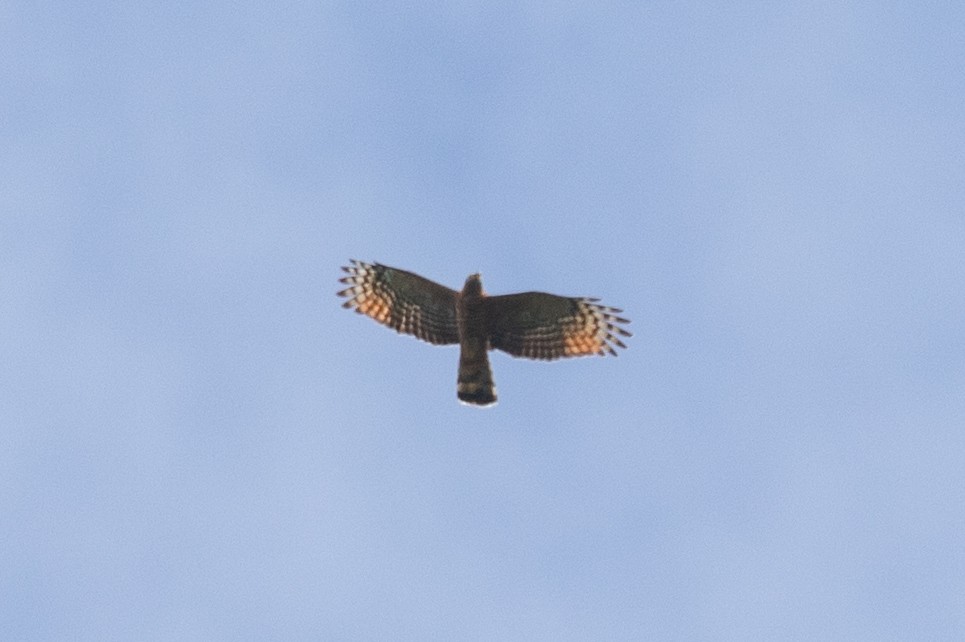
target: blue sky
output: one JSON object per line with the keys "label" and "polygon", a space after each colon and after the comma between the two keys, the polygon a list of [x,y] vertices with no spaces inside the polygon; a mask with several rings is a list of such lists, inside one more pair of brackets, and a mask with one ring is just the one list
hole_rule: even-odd
{"label": "blue sky", "polygon": [[[13,639],[960,639],[965,636],[965,79],[965,11],[951,3],[826,3],[788,4],[614,3],[603,8],[575,3],[13,3],[0,7],[0,516],[0,628]],[[534,289],[600,297],[633,319],[630,347],[617,358],[541,363],[491,356],[501,403],[485,412],[455,402],[456,351],[401,337],[339,307],[338,267],[351,257],[407,268],[454,287],[477,270],[491,294]]]}

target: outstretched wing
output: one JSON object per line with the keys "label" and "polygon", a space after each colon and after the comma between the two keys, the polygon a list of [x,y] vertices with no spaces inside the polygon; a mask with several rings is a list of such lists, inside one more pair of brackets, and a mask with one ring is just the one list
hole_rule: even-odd
{"label": "outstretched wing", "polygon": [[617,315],[621,310],[597,304],[598,299],[565,297],[539,292],[527,292],[516,294],[488,297],[483,300],[489,329],[491,347],[519,357],[549,360],[573,356],[617,354],[614,346],[627,348],[619,337],[632,335],[620,325],[630,321]]}
{"label": "outstretched wing", "polygon": [[401,333],[409,334],[433,344],[453,344],[459,342],[455,308],[457,292],[410,272],[382,265],[351,260],[351,265],[341,269],[349,275],[339,281],[351,286],[337,293],[347,298],[342,307],[351,308]]}

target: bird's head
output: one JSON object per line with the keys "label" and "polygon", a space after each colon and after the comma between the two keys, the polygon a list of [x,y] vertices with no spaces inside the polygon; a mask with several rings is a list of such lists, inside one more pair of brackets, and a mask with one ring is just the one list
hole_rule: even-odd
{"label": "bird's head", "polygon": [[483,296],[484,294],[481,281],[481,273],[476,273],[468,276],[464,286],[462,294],[465,296]]}

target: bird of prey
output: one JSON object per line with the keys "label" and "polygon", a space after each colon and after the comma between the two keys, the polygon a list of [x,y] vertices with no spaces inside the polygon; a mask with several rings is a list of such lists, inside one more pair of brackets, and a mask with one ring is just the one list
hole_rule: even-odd
{"label": "bird of prey", "polygon": [[483,290],[479,273],[469,275],[461,291],[453,290],[411,272],[378,264],[353,260],[341,269],[348,274],[339,280],[349,286],[337,294],[347,298],[343,305],[401,333],[408,334],[433,344],[460,344],[460,355],[457,383],[457,397],[464,403],[485,407],[496,402],[496,392],[488,356],[488,350],[497,349],[516,357],[545,360],[588,355],[617,355],[615,347],[627,348],[620,338],[632,335],[622,327],[630,321],[617,315],[623,310],[601,305],[593,298],[560,296],[541,292],[489,296]]}

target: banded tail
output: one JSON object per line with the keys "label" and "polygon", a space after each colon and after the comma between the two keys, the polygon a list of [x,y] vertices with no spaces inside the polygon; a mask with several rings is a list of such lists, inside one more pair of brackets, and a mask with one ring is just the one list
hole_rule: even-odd
{"label": "banded tail", "polygon": [[470,345],[465,343],[461,346],[457,386],[457,396],[462,402],[480,406],[487,406],[495,403],[497,399],[496,392],[488,356],[486,342],[482,341],[480,345]]}

